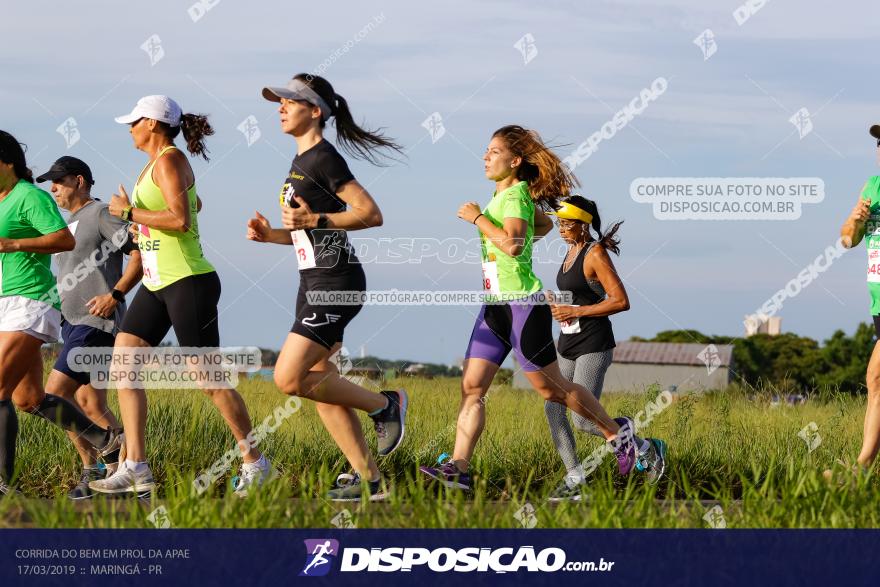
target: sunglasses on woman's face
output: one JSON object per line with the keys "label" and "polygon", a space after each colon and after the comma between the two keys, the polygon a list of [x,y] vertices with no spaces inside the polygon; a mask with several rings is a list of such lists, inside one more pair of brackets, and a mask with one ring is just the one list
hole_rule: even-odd
{"label": "sunglasses on woman's face", "polygon": [[877,141],[877,147],[880,148],[880,138],[878,138]]}
{"label": "sunglasses on woman's face", "polygon": [[563,220],[561,219],[556,222],[558,227],[565,230],[569,230],[577,226],[577,221],[569,220]]}

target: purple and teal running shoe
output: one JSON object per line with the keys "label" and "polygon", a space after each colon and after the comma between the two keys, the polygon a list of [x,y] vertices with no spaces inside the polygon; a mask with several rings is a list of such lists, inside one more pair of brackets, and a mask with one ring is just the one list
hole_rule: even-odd
{"label": "purple and teal running shoe", "polygon": [[620,475],[627,476],[636,464],[638,451],[633,438],[634,430],[634,425],[631,419],[626,417],[614,418],[620,427],[617,438],[611,442],[615,456],[617,460]]}
{"label": "purple and teal running shoe", "polygon": [[468,490],[472,490],[472,481],[470,475],[466,472],[461,472],[453,461],[449,459],[444,460],[448,455],[444,453],[438,457],[437,466],[433,467],[423,466],[419,467],[420,472],[429,477],[440,482],[448,488]]}

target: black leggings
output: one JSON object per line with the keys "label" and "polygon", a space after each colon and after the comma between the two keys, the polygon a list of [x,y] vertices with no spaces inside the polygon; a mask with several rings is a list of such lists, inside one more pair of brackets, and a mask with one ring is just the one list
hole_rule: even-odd
{"label": "black leggings", "polygon": [[153,346],[158,346],[172,327],[178,340],[179,346],[200,347],[219,347],[218,307],[221,291],[221,284],[216,272],[189,276],[153,292],[142,285],[135,296],[125,315],[120,328],[122,332],[137,336]]}

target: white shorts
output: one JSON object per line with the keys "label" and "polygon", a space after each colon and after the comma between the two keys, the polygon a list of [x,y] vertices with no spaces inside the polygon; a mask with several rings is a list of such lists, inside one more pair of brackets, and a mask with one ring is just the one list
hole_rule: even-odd
{"label": "white shorts", "polygon": [[0,332],[6,332],[15,331],[24,332],[46,343],[56,342],[60,338],[61,324],[61,312],[50,304],[22,296],[0,296]]}

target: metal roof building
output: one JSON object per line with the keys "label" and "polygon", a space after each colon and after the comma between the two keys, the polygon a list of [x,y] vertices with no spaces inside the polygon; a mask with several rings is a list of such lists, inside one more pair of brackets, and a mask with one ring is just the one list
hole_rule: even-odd
{"label": "metal roof building", "polygon": [[729,384],[733,365],[733,345],[711,345],[683,343],[629,342],[620,342],[614,350],[613,362],[605,376],[604,391],[644,391],[649,385],[658,384],[664,389],[674,386],[680,391],[691,390],[724,389]]}
{"label": "metal roof building", "polygon": [[[733,365],[733,345],[711,345],[683,343],[632,342],[618,342],[613,355],[613,362],[606,374],[603,391],[643,392],[651,385],[659,384],[663,390],[674,386],[678,391],[720,389],[725,389],[730,382]],[[530,388],[529,383],[518,368],[513,381],[515,387]]]}

